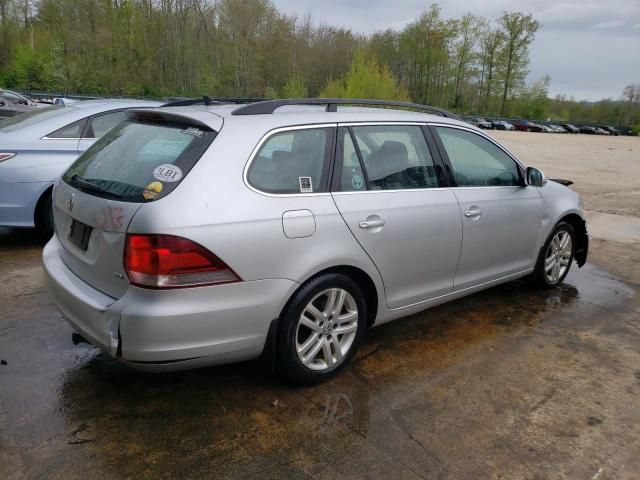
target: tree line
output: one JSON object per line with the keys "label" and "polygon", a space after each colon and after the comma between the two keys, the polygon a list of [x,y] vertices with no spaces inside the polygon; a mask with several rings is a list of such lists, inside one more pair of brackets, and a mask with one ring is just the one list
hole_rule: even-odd
{"label": "tree line", "polygon": [[390,29],[363,36],[348,29],[314,23],[308,15],[300,18],[281,13],[270,0],[0,0],[0,85],[26,90],[68,91],[107,95],[155,96],[196,96],[204,93],[217,97],[366,96],[376,98],[403,99],[443,107],[462,113],[540,118],[551,113],[570,118],[577,111],[588,120],[612,123],[640,123],[639,100],[631,100],[632,109],[623,101],[608,102],[612,108],[598,108],[569,99],[548,100],[548,76],[527,86],[529,49],[541,24],[529,14],[508,11],[493,21],[469,13],[459,18],[444,18],[436,3],[401,30]]}

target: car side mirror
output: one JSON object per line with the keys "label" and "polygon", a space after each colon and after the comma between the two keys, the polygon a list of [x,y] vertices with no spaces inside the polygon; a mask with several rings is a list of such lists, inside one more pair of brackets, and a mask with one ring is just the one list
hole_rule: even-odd
{"label": "car side mirror", "polygon": [[542,171],[536,168],[532,167],[527,167],[526,172],[526,184],[530,186],[541,187],[547,183],[547,179]]}

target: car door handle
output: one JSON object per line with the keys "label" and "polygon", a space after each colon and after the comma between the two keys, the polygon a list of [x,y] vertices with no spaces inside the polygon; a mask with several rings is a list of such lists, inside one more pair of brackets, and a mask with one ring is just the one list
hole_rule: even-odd
{"label": "car door handle", "polygon": [[468,210],[464,212],[464,215],[469,218],[472,217],[476,217],[482,215],[482,214],[481,210],[475,209],[477,210]]}
{"label": "car door handle", "polygon": [[363,229],[376,228],[384,226],[386,222],[384,220],[380,219],[381,220],[375,220],[363,221],[359,223],[359,227]]}

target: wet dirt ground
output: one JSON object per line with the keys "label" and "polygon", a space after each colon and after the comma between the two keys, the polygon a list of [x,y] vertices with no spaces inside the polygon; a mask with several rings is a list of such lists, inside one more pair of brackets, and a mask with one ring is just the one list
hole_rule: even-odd
{"label": "wet dirt ground", "polygon": [[592,238],[589,264],[579,270],[574,266],[562,288],[540,293],[519,280],[372,330],[351,365],[333,380],[315,387],[289,387],[270,377],[268,369],[256,362],[165,375],[136,373],[85,344],[73,345],[70,330],[42,287],[40,260],[42,244],[29,232],[0,230],[0,478],[263,478],[269,478],[640,479],[640,246],[637,242]]}

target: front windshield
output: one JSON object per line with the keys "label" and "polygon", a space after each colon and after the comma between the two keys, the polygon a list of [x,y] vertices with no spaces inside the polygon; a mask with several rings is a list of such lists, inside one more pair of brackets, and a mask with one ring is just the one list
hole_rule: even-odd
{"label": "front windshield", "polygon": [[0,120],[0,132],[6,133],[14,131],[31,125],[44,119],[56,116],[64,112],[66,108],[62,106],[51,106],[38,108],[4,119]]}

